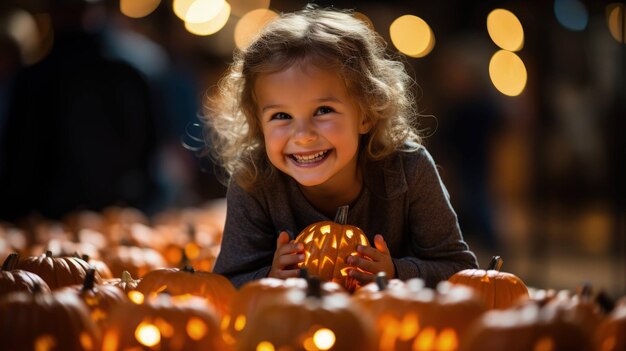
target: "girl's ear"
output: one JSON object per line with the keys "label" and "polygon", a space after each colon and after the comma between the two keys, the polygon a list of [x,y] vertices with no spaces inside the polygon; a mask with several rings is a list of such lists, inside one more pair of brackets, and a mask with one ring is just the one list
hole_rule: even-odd
{"label": "girl's ear", "polygon": [[363,115],[361,118],[359,125],[359,133],[362,134],[367,134],[371,129],[373,125],[371,121],[367,116]]}

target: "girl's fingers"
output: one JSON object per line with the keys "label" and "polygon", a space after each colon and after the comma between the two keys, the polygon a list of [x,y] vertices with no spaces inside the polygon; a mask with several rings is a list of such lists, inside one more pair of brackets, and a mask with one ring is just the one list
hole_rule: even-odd
{"label": "girl's fingers", "polygon": [[283,269],[288,266],[297,264],[301,262],[304,262],[305,256],[304,254],[286,254],[288,255],[283,255],[279,257],[279,264],[281,269]]}
{"label": "girl's fingers", "polygon": [[368,272],[376,272],[380,271],[380,265],[375,261],[368,260],[357,256],[351,256],[347,259],[347,263],[354,267],[359,268]]}
{"label": "girl's fingers", "polygon": [[366,272],[362,272],[356,269],[352,269],[349,273],[350,277],[354,278],[359,281],[360,285],[365,285],[375,280],[375,275]]}
{"label": "girl's fingers", "polygon": [[277,239],[277,250],[286,244],[289,243],[290,239],[288,233],[285,231],[281,231]]}
{"label": "girl's fingers", "polygon": [[282,270],[278,271],[278,278],[284,279],[291,278],[296,278],[300,277],[300,270],[298,269],[292,269],[288,270]]}
{"label": "girl's fingers", "polygon": [[374,242],[376,249],[383,254],[388,255],[390,254],[386,243],[382,235],[381,234],[377,234],[376,236],[375,234]]}

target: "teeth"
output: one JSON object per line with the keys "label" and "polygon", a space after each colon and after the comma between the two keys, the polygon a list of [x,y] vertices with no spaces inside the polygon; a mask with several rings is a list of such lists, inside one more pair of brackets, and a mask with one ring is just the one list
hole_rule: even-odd
{"label": "teeth", "polygon": [[292,155],[298,163],[309,163],[316,162],[320,160],[325,156],[328,151],[322,151],[317,153],[308,155],[302,155],[294,154]]}

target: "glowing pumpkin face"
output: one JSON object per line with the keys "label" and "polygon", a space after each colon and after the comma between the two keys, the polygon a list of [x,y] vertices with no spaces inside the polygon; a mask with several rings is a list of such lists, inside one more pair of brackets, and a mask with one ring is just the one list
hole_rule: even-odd
{"label": "glowing pumpkin face", "polygon": [[349,270],[354,268],[346,263],[346,259],[352,255],[359,255],[356,251],[357,245],[371,246],[364,232],[358,227],[344,224],[347,216],[347,206],[345,209],[346,213],[341,217],[339,212],[337,218],[334,222],[330,221],[324,221],[315,223],[307,227],[296,237],[295,242],[304,244],[305,252],[305,261],[300,264],[300,268],[306,268],[311,275],[317,276],[323,280],[335,282],[345,287],[348,291],[352,292],[359,287],[359,282],[355,279],[348,276]]}
{"label": "glowing pumpkin face", "polygon": [[213,309],[200,297],[186,296],[173,297],[166,294],[161,294],[147,299],[146,303],[136,304],[129,302],[117,305],[111,313],[110,322],[105,330],[101,351],[134,350],[156,350],[185,351],[208,350],[225,351],[230,349],[223,341],[220,334],[218,318]]}

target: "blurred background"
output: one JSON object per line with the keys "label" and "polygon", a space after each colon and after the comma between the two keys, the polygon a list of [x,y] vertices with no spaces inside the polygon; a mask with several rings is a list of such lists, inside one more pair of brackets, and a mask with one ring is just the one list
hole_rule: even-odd
{"label": "blurred background", "polygon": [[[504,269],[521,277],[529,286],[571,290],[585,281],[616,296],[626,295],[626,133],[626,52],[623,2],[593,0],[515,1],[358,1],[315,1],[318,5],[352,9],[387,41],[390,52],[399,53],[416,81],[421,130],[451,195],[465,237],[484,268],[493,254],[504,256]],[[250,37],[277,13],[302,9],[306,1],[286,0],[3,0],[0,6],[0,215],[5,227],[18,226],[30,217],[60,219],[75,210],[100,211],[110,206],[134,207],[150,217],[172,208],[198,207],[225,194],[218,169],[200,152],[204,145],[200,121],[203,99],[226,69],[235,48],[245,46]]]}

